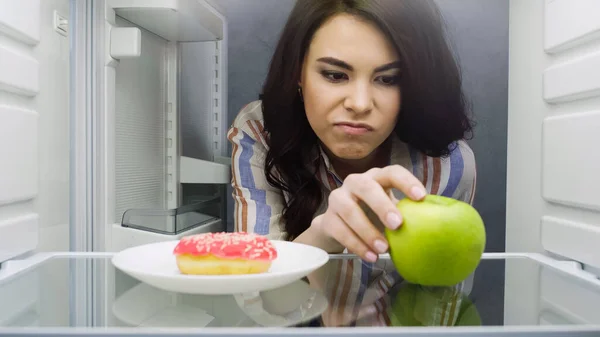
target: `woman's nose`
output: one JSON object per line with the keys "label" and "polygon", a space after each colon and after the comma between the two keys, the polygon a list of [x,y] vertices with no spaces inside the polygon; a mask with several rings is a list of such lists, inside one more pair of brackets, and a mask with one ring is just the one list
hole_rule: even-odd
{"label": "woman's nose", "polygon": [[373,108],[373,99],[370,86],[369,84],[361,83],[355,83],[349,87],[348,93],[344,103],[346,109],[358,114],[370,112]]}

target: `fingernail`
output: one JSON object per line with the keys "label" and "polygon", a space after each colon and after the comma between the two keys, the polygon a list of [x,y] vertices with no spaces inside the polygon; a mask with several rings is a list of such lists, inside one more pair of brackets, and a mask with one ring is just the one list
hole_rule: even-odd
{"label": "fingernail", "polygon": [[376,262],[378,257],[375,253],[369,251],[369,252],[366,253],[366,260],[370,262]]}
{"label": "fingernail", "polygon": [[424,190],[416,186],[414,186],[411,190],[411,194],[412,194],[414,198],[419,200],[425,197],[426,193]]}
{"label": "fingernail", "polygon": [[401,217],[395,212],[389,212],[387,215],[386,220],[388,225],[390,229],[394,230],[397,229],[400,225],[402,221]]}
{"label": "fingernail", "polygon": [[385,242],[380,240],[376,240],[374,243],[374,245],[376,249],[379,253],[384,253],[387,251],[388,247],[388,246]]}

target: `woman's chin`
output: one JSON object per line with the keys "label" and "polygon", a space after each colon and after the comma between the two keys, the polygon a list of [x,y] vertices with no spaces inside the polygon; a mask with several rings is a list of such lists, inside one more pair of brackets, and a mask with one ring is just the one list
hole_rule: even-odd
{"label": "woman's chin", "polygon": [[336,157],[342,160],[361,160],[365,159],[371,155],[374,149],[362,146],[344,146],[346,147],[340,148],[333,152]]}

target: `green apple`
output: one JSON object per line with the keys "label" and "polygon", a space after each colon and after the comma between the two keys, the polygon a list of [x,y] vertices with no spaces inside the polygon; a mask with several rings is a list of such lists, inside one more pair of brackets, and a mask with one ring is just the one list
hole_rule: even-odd
{"label": "green apple", "polygon": [[467,295],[460,293],[452,287],[425,287],[418,285],[408,283],[403,285],[396,295],[389,310],[389,315],[391,326],[480,326],[482,323],[481,318],[477,309],[469,299]]}
{"label": "green apple", "polygon": [[427,286],[448,286],[455,285],[465,280],[477,267],[485,248],[486,238],[484,223],[477,210],[468,203],[447,197],[435,195],[427,195],[423,200],[417,201],[405,198],[396,203],[403,219],[403,224],[396,230],[385,229],[385,234],[389,244],[389,251],[391,259],[399,273],[405,280],[411,283]]}

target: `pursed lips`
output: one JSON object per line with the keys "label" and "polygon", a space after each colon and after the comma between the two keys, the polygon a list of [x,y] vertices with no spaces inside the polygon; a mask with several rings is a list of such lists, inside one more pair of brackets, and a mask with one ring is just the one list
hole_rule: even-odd
{"label": "pursed lips", "polygon": [[343,122],[338,123],[334,124],[335,128],[339,129],[345,133],[351,135],[362,135],[367,133],[373,131],[373,127],[367,124],[361,123]]}

